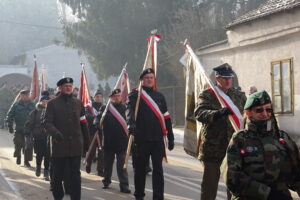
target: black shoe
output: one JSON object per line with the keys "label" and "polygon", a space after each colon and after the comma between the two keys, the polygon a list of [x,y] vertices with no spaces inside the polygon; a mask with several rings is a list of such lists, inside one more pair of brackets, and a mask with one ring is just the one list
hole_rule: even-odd
{"label": "black shoe", "polygon": [[31,166],[29,162],[30,161],[25,161],[24,164],[25,167],[30,168]]}
{"label": "black shoe", "polygon": [[86,172],[89,173],[91,172],[91,166],[86,166]]}
{"label": "black shoe", "polygon": [[21,164],[21,156],[18,156],[16,160],[16,164],[19,165]]}
{"label": "black shoe", "polygon": [[[40,176],[41,172],[41,166],[38,166],[37,165],[35,174],[38,178]],[[29,163],[28,162],[28,164],[29,164]]]}
{"label": "black shoe", "polygon": [[102,189],[108,189],[109,187],[109,185],[104,185],[103,184]]}
{"label": "black shoe", "polygon": [[65,189],[65,195],[70,195],[71,193],[70,189]]}
{"label": "black shoe", "polygon": [[131,190],[127,187],[123,188],[120,188],[120,192],[129,194],[130,192],[131,194]]}

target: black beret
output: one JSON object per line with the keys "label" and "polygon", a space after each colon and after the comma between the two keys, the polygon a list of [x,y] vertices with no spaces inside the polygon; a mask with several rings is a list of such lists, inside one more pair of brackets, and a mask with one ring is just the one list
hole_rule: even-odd
{"label": "black beret", "polygon": [[57,82],[57,86],[60,86],[66,83],[73,83],[73,79],[69,77],[66,77],[61,79]]}
{"label": "black beret", "polygon": [[42,97],[41,95],[40,101],[46,100],[50,100],[50,97],[47,95],[43,95]]}
{"label": "black beret", "polygon": [[97,90],[94,94],[94,97],[99,94],[102,95],[102,94],[101,90]]}
{"label": "black beret", "polygon": [[121,93],[121,90],[119,89],[114,89],[111,93],[109,97],[112,97],[113,95]]}
{"label": "black beret", "polygon": [[21,89],[20,94],[29,94],[31,92],[28,90],[22,90]]}
{"label": "black beret", "polygon": [[271,103],[271,99],[267,92],[264,90],[260,91],[259,91],[252,94],[248,97],[244,107],[244,110],[248,110],[252,108],[253,107],[260,106]]}
{"label": "black beret", "polygon": [[143,71],[140,76],[140,80],[142,80],[145,75],[148,74],[152,74],[150,73],[154,74],[154,70],[152,68],[148,68],[144,70]]}
{"label": "black beret", "polygon": [[225,63],[217,67],[213,68],[213,69],[215,72],[215,76],[218,76],[226,78],[227,77],[234,77],[234,74],[232,68],[228,63]]}

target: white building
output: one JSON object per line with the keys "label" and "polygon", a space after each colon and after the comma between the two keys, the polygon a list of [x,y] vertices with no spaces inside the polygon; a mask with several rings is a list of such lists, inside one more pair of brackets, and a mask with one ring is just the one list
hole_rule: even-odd
{"label": "white building", "polygon": [[248,88],[253,85],[260,90],[266,90],[272,97],[274,104],[274,108],[281,128],[291,134],[300,136],[300,60],[300,0],[271,0],[256,9],[238,18],[226,26],[227,30],[227,40],[221,41],[217,43],[200,48],[197,53],[208,72],[214,67],[226,62],[230,64],[237,75],[240,87],[247,92]]}

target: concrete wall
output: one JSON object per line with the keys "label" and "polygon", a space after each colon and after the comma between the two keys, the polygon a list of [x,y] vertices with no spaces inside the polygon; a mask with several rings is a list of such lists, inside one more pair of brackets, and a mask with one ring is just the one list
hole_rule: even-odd
{"label": "concrete wall", "polygon": [[300,128],[299,124],[300,118],[300,53],[300,10],[296,8],[293,12],[281,13],[268,17],[268,18],[255,21],[250,24],[242,24],[233,29],[228,31],[228,43],[201,49],[197,53],[202,61],[203,66],[205,66],[209,72],[214,67],[221,63],[226,62],[233,66],[234,70],[238,76],[239,85],[248,93],[249,86],[254,85],[260,90],[267,90],[271,95],[271,62],[291,58],[293,59],[293,67],[294,103],[294,114],[283,114],[278,116],[279,125],[282,129],[287,131],[292,134],[300,136]]}

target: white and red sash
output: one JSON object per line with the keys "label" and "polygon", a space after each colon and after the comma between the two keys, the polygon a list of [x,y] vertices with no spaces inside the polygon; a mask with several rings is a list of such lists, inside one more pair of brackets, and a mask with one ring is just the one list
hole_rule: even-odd
{"label": "white and red sash", "polygon": [[[165,117],[161,112],[158,106],[154,100],[142,89],[141,90],[141,97],[144,101],[150,108],[156,116],[158,119],[161,126],[162,131],[165,136],[166,134],[167,136],[168,132],[166,128],[165,121]],[[170,116],[167,111],[166,113],[166,117],[170,117]]]}
{"label": "white and red sash", "polygon": [[[232,117],[234,124],[238,129],[242,129],[243,127],[242,118],[243,120],[243,118],[239,110],[235,104],[232,101],[228,95],[227,95],[221,90],[217,87],[215,87],[218,93],[226,107],[230,108],[230,110],[234,113],[228,117]],[[211,88],[209,88],[209,90],[215,97],[216,95],[213,89]]]}
{"label": "white and red sash", "polygon": [[80,122],[84,124],[87,123],[87,120],[85,115],[84,115],[80,117]]}
{"label": "white and red sash", "polygon": [[122,126],[127,136],[128,136],[128,131],[127,124],[125,120],[117,110],[112,104],[109,104],[108,109],[119,122]]}
{"label": "white and red sash", "polygon": [[92,106],[91,102],[88,102],[90,103],[86,105],[86,109],[87,107],[92,114],[94,118],[95,117],[99,114],[97,110]]}

